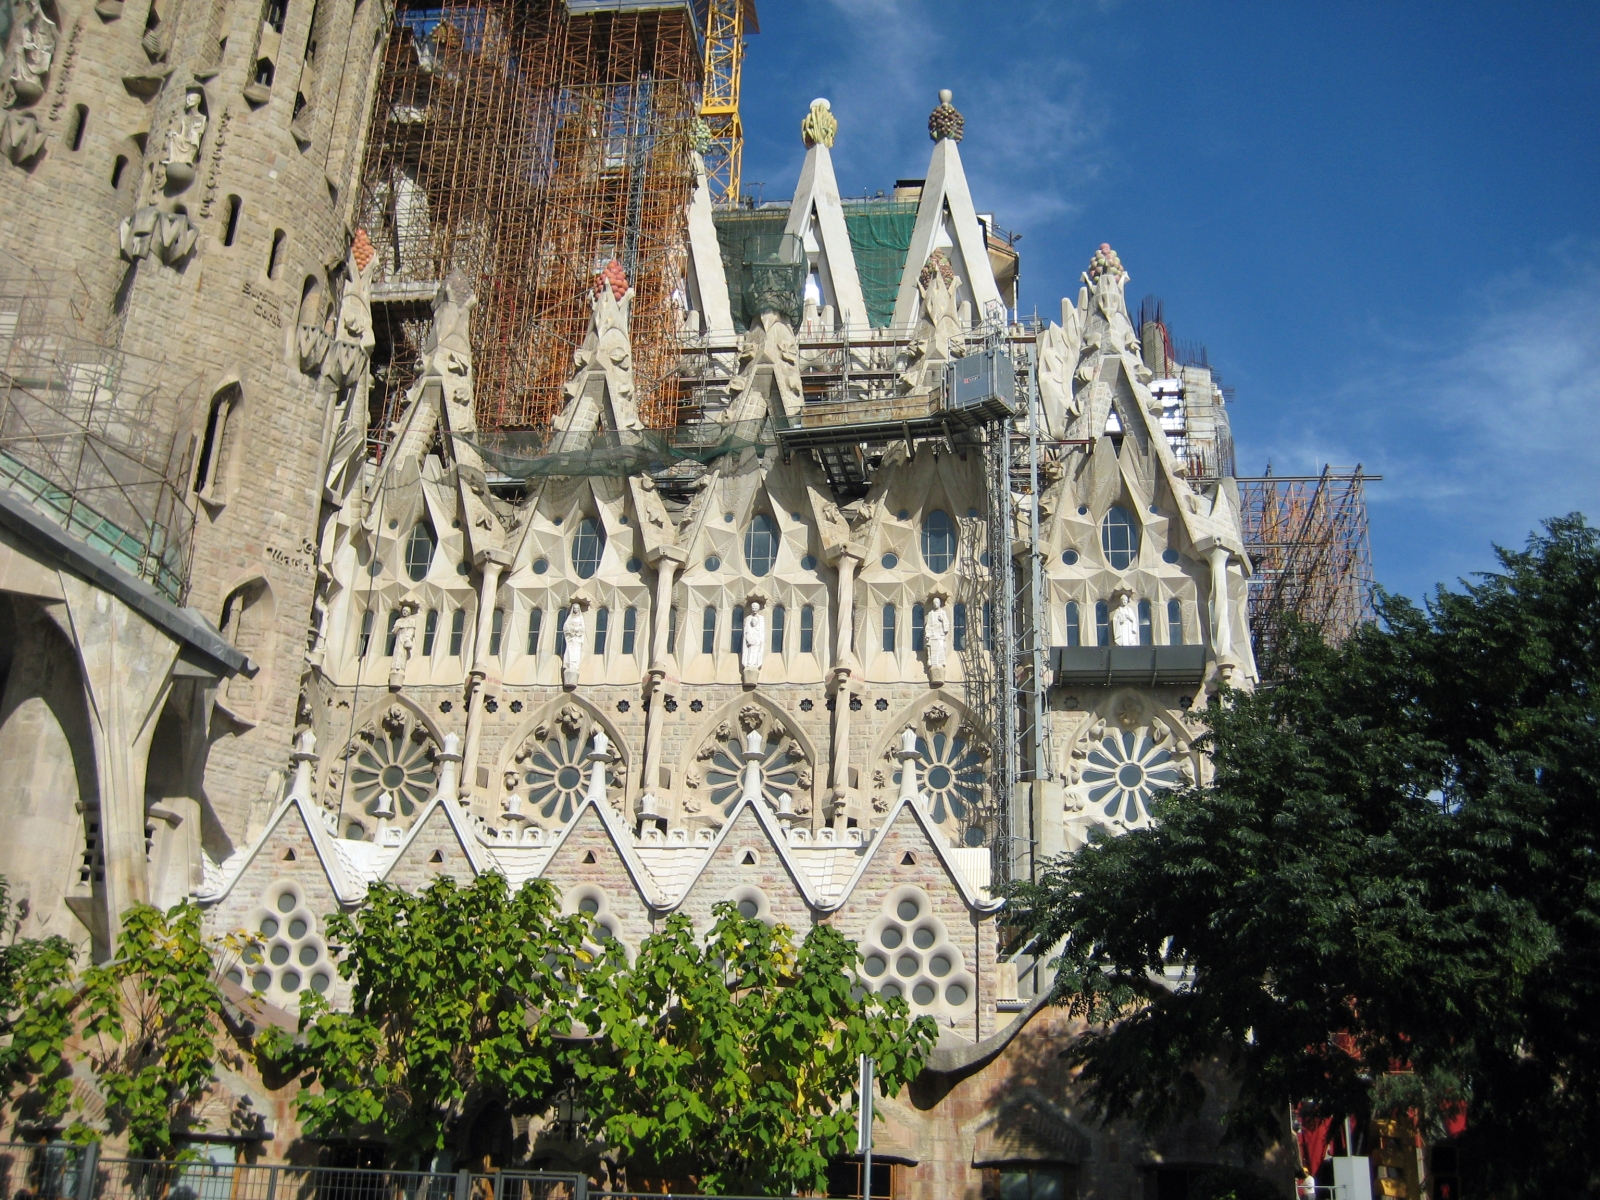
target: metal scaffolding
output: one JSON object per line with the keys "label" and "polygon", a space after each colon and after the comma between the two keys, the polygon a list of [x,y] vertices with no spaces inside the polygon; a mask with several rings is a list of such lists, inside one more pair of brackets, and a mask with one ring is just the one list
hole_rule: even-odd
{"label": "metal scaffolding", "polygon": [[472,281],[480,300],[472,332],[478,422],[485,429],[538,427],[560,409],[561,389],[589,323],[589,295],[597,270],[612,258],[622,262],[635,292],[631,320],[640,416],[651,427],[673,424],[685,267],[682,216],[693,183],[689,155],[700,89],[701,49],[690,5],[570,11],[565,0],[475,0],[467,4],[414,0],[398,9],[383,69],[362,180],[361,219],[383,258],[375,289],[386,395],[392,400],[415,373],[419,338],[433,286],[454,269]]}
{"label": "metal scaffolding", "polygon": [[1317,627],[1330,642],[1340,641],[1362,623],[1373,619],[1372,596],[1373,580],[1363,483],[1381,477],[1365,475],[1359,463],[1354,469],[1328,466],[1317,476],[1274,476],[1269,465],[1265,475],[1238,479],[1244,540],[1253,565],[1249,596],[1249,619],[1258,668],[1264,681],[1275,677],[1287,623],[1297,619]]}

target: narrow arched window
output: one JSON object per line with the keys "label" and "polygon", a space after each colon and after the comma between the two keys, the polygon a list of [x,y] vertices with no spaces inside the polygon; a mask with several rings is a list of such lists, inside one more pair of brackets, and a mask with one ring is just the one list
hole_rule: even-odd
{"label": "narrow arched window", "polygon": [[609,608],[600,606],[595,613],[595,628],[594,653],[598,656],[604,655],[609,626]]}
{"label": "narrow arched window", "polygon": [[541,637],[542,615],[542,608],[533,608],[529,615],[527,645],[527,652],[531,657],[538,654]]}
{"label": "narrow arched window", "polygon": [[622,644],[621,651],[623,655],[631,655],[635,653],[637,626],[637,608],[629,607],[624,611]]}
{"label": "narrow arched window", "polygon": [[422,657],[427,658],[432,656],[436,644],[439,614],[437,609],[429,609],[425,618]]}
{"label": "narrow arched window", "polygon": [[269,279],[277,279],[283,262],[287,234],[281,229],[276,229],[273,234],[267,267],[267,275]]}
{"label": "narrow arched window", "polygon": [[392,657],[395,652],[397,640],[397,628],[401,613],[397,610],[391,610],[388,617],[384,654],[388,657]]}
{"label": "narrow arched window", "polygon": [[1110,632],[1108,604],[1103,601],[1095,603],[1096,646],[1106,646],[1110,644]]}
{"label": "narrow arched window", "polygon": [[953,649],[959,652],[964,651],[966,647],[967,621],[967,608],[965,603],[959,602],[953,606],[952,621],[952,643]]}
{"label": "narrow arched window", "polygon": [[1168,640],[1170,645],[1184,645],[1184,627],[1181,601],[1177,599],[1170,599],[1167,606]]}
{"label": "narrow arched window", "polygon": [[783,650],[786,611],[784,606],[780,605],[772,609],[771,624],[771,639],[770,648],[772,653],[781,654]]}
{"label": "narrow arched window", "polygon": [[1139,545],[1139,529],[1133,516],[1123,506],[1115,505],[1108,510],[1101,524],[1101,534],[1102,546],[1108,565],[1117,570],[1127,569],[1137,557]]}
{"label": "narrow arched window", "polygon": [[768,514],[758,512],[753,519],[744,539],[744,551],[747,565],[752,574],[758,577],[767,575],[775,565],[778,546],[778,531],[774,519]]}
{"label": "narrow arched window", "polygon": [[744,607],[740,605],[733,606],[730,627],[730,651],[735,655],[741,654],[743,646],[743,635]]}
{"label": "narrow arched window", "polygon": [[491,629],[488,653],[490,657],[496,657],[500,654],[503,636],[505,612],[502,608],[495,608],[491,616]]}
{"label": "narrow arched window", "polygon": [[229,195],[226,204],[224,222],[223,245],[228,248],[234,245],[237,235],[242,206],[241,198],[236,195]]}
{"label": "narrow arched window", "polygon": [[814,649],[814,608],[810,604],[802,607],[801,613],[800,636],[800,652],[810,654]]}
{"label": "narrow arched window", "polygon": [[75,152],[81,149],[86,132],[89,115],[89,109],[84,105],[80,104],[75,106],[72,122],[69,130],[68,141],[69,149]]}
{"label": "narrow arched window", "polygon": [[365,658],[369,650],[375,619],[374,611],[368,608],[362,615],[358,648],[358,658]]}
{"label": "narrow arched window", "polygon": [[457,607],[452,614],[449,647],[449,652],[452,656],[461,657],[463,652],[466,616],[466,609]]}
{"label": "narrow arched window", "polygon": [[432,559],[437,545],[436,538],[430,524],[424,520],[417,523],[413,528],[407,540],[405,558],[407,574],[413,582],[419,582],[425,578],[431,566]]}
{"label": "narrow arched window", "polygon": [[678,607],[674,605],[669,608],[668,619],[667,646],[667,653],[673,655],[676,651],[676,638],[678,626],[679,612]]}
{"label": "narrow arched window", "polygon": [[125,171],[128,164],[128,158],[124,155],[117,155],[114,160],[113,166],[110,178],[110,185],[114,190],[119,189]]}
{"label": "narrow arched window", "polygon": [[1065,620],[1066,646],[1071,647],[1081,646],[1080,610],[1077,601],[1067,601],[1065,609]]}
{"label": "narrow arched window", "polygon": [[911,633],[912,641],[911,649],[913,653],[922,653],[924,646],[925,614],[924,604],[913,604]]}
{"label": "narrow arched window", "polygon": [[572,542],[572,566],[580,579],[592,578],[598,570],[605,543],[605,535],[603,527],[598,520],[592,517],[585,517],[579,523]]}
{"label": "narrow arched window", "polygon": [[892,653],[895,649],[897,614],[894,604],[884,604],[882,611],[882,650]]}
{"label": "narrow arched window", "polygon": [[702,653],[708,655],[713,654],[715,647],[716,617],[716,607],[707,605],[703,613],[702,636]]}
{"label": "narrow arched window", "polygon": [[1153,645],[1152,609],[1149,600],[1140,600],[1137,607],[1139,624],[1140,645]]}
{"label": "narrow arched window", "polygon": [[924,520],[921,537],[923,559],[928,570],[939,574],[948,570],[954,558],[956,547],[956,528],[953,520],[945,510],[935,509],[927,514]]}
{"label": "narrow arched window", "polygon": [[564,629],[567,616],[570,611],[570,606],[561,608],[555,615],[554,626],[555,635],[554,640],[554,653],[557,658],[561,658],[565,655],[566,647],[566,640]]}

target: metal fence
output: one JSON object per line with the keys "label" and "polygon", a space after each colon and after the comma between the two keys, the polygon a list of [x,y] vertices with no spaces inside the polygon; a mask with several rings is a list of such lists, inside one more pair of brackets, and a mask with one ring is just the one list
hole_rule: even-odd
{"label": "metal fence", "polygon": [[101,1158],[96,1147],[57,1145],[0,1144],[0,1200],[588,1200],[587,1181],[582,1175],[538,1172],[449,1173],[261,1165],[206,1161],[171,1162]]}

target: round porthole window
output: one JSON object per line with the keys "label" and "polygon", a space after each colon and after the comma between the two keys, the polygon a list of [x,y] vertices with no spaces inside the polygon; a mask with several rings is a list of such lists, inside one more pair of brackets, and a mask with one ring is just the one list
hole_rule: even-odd
{"label": "round porthole window", "polygon": [[543,575],[549,570],[549,562],[547,558],[541,557],[533,561],[532,568],[535,574]]}
{"label": "round porthole window", "polygon": [[889,926],[882,932],[881,941],[888,950],[897,948],[902,944],[903,938],[901,930],[894,926]]}
{"label": "round porthole window", "polygon": [[270,986],[272,981],[272,977],[269,972],[263,970],[255,972],[252,978],[252,986],[254,990],[259,992],[267,990]]}
{"label": "round porthole window", "polygon": [[469,563],[463,560],[457,564],[457,575],[464,577],[470,573],[470,567]]}
{"label": "round porthole window", "polygon": [[269,958],[273,965],[283,965],[288,961],[290,953],[289,949],[286,945],[280,944],[275,944],[271,949],[269,953]]}
{"label": "round porthole window", "polygon": [[281,978],[281,987],[286,992],[294,992],[298,990],[301,984],[301,977],[299,973],[294,971],[286,971]]}
{"label": "round porthole window", "polygon": [[895,569],[898,565],[898,559],[897,555],[891,552],[883,555],[881,561],[882,567],[886,569]]}
{"label": "round porthole window", "polygon": [[330,976],[324,972],[318,972],[311,975],[310,983],[312,990],[320,994],[326,992],[331,982]]}
{"label": "round porthole window", "polygon": [[929,970],[935,976],[941,978],[949,974],[951,967],[950,960],[943,955],[936,955],[929,961]]}
{"label": "round porthole window", "polygon": [[879,994],[886,998],[898,998],[902,996],[902,988],[896,983],[892,982],[888,982],[881,987]]}
{"label": "round porthole window", "polygon": [[968,990],[960,984],[951,984],[946,990],[946,1001],[953,1007],[959,1007],[966,1004],[968,997]]}
{"label": "round porthole window", "polygon": [[599,911],[599,903],[597,899],[591,896],[586,896],[579,901],[578,908],[579,912],[588,915],[596,915]]}
{"label": "round porthole window", "polygon": [[305,934],[307,930],[307,922],[303,919],[298,917],[290,921],[288,932],[290,937],[296,939],[302,938]]}
{"label": "round porthole window", "polygon": [[908,921],[913,920],[919,915],[920,907],[913,899],[903,899],[897,907],[897,915],[903,920]]}
{"label": "round porthole window", "polygon": [[1061,556],[1064,564],[1071,566],[1076,564],[1079,560],[1079,555],[1077,551],[1073,549],[1066,549]]}
{"label": "round porthole window", "polygon": [[267,937],[273,936],[278,932],[279,924],[276,918],[268,917],[263,919],[260,925],[260,932],[262,936]]}
{"label": "round porthole window", "polygon": [[721,563],[720,557],[716,555],[710,555],[704,561],[704,566],[707,571],[716,571],[720,569]]}
{"label": "round porthole window", "polygon": [[887,969],[886,961],[879,955],[868,955],[864,962],[864,970],[868,976],[874,978],[881,977]]}
{"label": "round porthole window", "polygon": [[311,945],[307,945],[301,947],[297,957],[301,966],[309,966],[314,965],[317,961],[319,956],[317,948]]}
{"label": "round porthole window", "polygon": [[1088,507],[1084,505],[1080,505],[1077,510],[1079,516],[1087,515],[1089,511]]}
{"label": "round porthole window", "polygon": [[759,907],[755,901],[748,899],[743,899],[738,902],[737,907],[740,916],[748,920],[756,918],[759,912]]}
{"label": "round porthole window", "polygon": [[913,936],[913,945],[920,949],[926,949],[932,946],[936,938],[934,931],[926,926],[916,930]]}
{"label": "round porthole window", "polygon": [[896,963],[896,972],[903,977],[910,977],[916,973],[920,965],[918,958],[914,955],[906,954],[899,957]]}
{"label": "round porthole window", "polygon": [[1178,553],[1175,549],[1168,548],[1164,550],[1162,555],[1163,561],[1170,564],[1174,564],[1178,562],[1180,557]]}
{"label": "round porthole window", "polygon": [[915,986],[912,993],[913,999],[916,1004],[925,1006],[931,1004],[937,995],[934,986],[923,981]]}
{"label": "round porthole window", "polygon": [[813,555],[807,554],[801,558],[801,565],[804,570],[815,570],[817,565],[817,560]]}
{"label": "round porthole window", "polygon": [[242,986],[243,982],[243,973],[238,967],[228,969],[226,976],[228,980],[236,985]]}
{"label": "round porthole window", "polygon": [[282,913],[287,913],[293,910],[299,900],[294,893],[286,891],[280,895],[277,901],[277,908]]}
{"label": "round porthole window", "polygon": [[639,558],[634,557],[627,560],[626,569],[631,573],[640,573],[642,569],[642,563]]}

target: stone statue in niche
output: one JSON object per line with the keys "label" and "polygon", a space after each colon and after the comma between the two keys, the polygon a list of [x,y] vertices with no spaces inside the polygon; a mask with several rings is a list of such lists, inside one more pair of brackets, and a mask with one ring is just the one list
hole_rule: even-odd
{"label": "stone statue in niche", "polygon": [[1110,621],[1113,643],[1118,646],[1138,646],[1140,642],[1139,618],[1136,606],[1131,595],[1123,592],[1112,609]]}
{"label": "stone statue in niche", "polygon": [[395,647],[391,662],[389,677],[389,688],[396,690],[404,685],[407,668],[414,650],[419,607],[416,602],[408,599],[401,602],[399,609],[400,614],[394,629]]}
{"label": "stone statue in niche", "polygon": [[208,118],[201,110],[202,94],[198,88],[190,88],[186,94],[183,111],[166,134],[166,152],[162,162],[168,184],[184,188],[193,181]]}
{"label": "stone statue in niche", "polygon": [[441,285],[433,300],[433,325],[423,347],[426,372],[448,378],[469,376],[472,368],[472,353],[469,336],[470,314],[479,302],[467,278],[458,271],[452,271]]}
{"label": "stone statue in niche", "polygon": [[590,604],[585,598],[579,598],[574,600],[563,623],[561,631],[565,642],[562,655],[563,685],[570,688],[576,687],[580,667],[584,656],[587,625],[584,613]]}
{"label": "stone statue in niche", "polygon": [[5,107],[12,108],[32,104],[43,95],[59,38],[59,27],[43,10],[41,0],[16,0],[12,13],[13,25],[10,50],[5,63]]}
{"label": "stone statue in niche", "polygon": [[365,229],[356,230],[346,264],[346,278],[340,302],[333,341],[323,365],[323,376],[337,389],[349,392],[339,400],[337,429],[325,476],[325,492],[330,499],[341,503],[357,484],[366,455],[368,406],[365,386],[355,386],[367,378],[369,357],[376,344],[371,311],[371,288],[379,257]]}
{"label": "stone statue in niche", "polygon": [[944,606],[944,596],[936,593],[930,598],[930,606],[925,619],[924,635],[926,659],[932,682],[937,685],[943,683],[951,628],[949,615]]}
{"label": "stone statue in niche", "polygon": [[763,600],[759,597],[751,597],[744,618],[742,632],[741,665],[745,684],[751,685],[755,683],[765,658],[766,621],[762,613]]}
{"label": "stone statue in niche", "polygon": [[906,392],[916,392],[937,386],[952,355],[952,345],[959,345],[965,332],[960,313],[959,293],[962,283],[945,251],[935,249],[922,267],[918,277],[921,300],[921,317],[909,348],[909,363],[900,375],[900,383]]}

